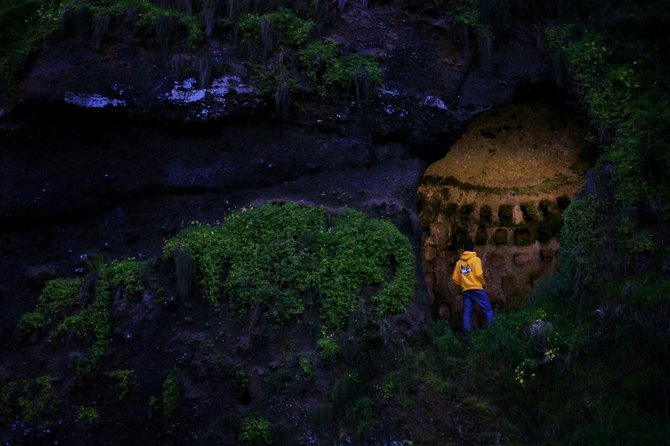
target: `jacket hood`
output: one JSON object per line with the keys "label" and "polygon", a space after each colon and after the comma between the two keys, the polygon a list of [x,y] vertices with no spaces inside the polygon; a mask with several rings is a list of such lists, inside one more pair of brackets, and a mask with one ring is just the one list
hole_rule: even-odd
{"label": "jacket hood", "polygon": [[467,262],[469,260],[477,256],[475,251],[464,251],[461,256],[460,259]]}

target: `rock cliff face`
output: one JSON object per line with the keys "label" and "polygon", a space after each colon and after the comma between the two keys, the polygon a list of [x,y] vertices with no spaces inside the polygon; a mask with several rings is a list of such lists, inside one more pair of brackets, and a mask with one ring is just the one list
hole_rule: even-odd
{"label": "rock cliff face", "polygon": [[[364,6],[355,2],[345,8],[323,35],[358,53],[376,56],[382,70],[382,85],[365,95],[341,94],[323,98],[303,83],[291,97],[288,115],[278,113],[272,98],[264,96],[251,84],[244,62],[246,49],[209,37],[197,51],[174,39],[166,48],[136,33],[130,16],[112,23],[100,45],[91,45],[80,33],[66,29],[43,44],[14,95],[0,106],[0,219],[5,255],[1,272],[6,292],[0,291],[0,299],[27,292],[26,298],[3,317],[2,327],[9,333],[19,317],[34,302],[35,291],[25,271],[49,262],[58,274],[68,274],[77,266],[79,254],[104,247],[110,258],[156,252],[162,238],[187,220],[217,220],[231,210],[258,200],[291,199],[332,206],[349,206],[396,219],[418,247],[419,241],[415,193],[427,164],[442,156],[472,118],[492,107],[509,103],[528,85],[540,96],[551,95],[549,68],[534,28],[517,25],[505,37],[497,40],[488,60],[483,64],[473,42],[466,46],[451,21],[394,5]],[[80,234],[65,243],[58,234]]]}
{"label": "rock cliff face", "polygon": [[[210,38],[198,52],[177,44],[163,50],[133,34],[131,23],[122,22],[111,28],[98,50],[65,32],[44,44],[16,94],[2,105],[0,127],[3,143],[0,218],[50,215],[88,208],[108,195],[140,192],[150,183],[154,190],[233,187],[255,183],[275,183],[311,172],[360,161],[355,147],[381,147],[388,143],[401,145],[410,157],[431,161],[441,156],[448,145],[459,137],[467,121],[486,109],[512,101],[521,86],[549,83],[548,69],[533,31],[520,26],[497,44],[489,65],[483,68],[476,53],[464,47],[450,23],[394,7],[363,8],[355,4],[337,19],[324,37],[353,46],[358,53],[377,55],[383,74],[382,86],[362,95],[338,94],[324,99],[303,83],[292,97],[288,113],[282,120],[273,101],[252,85],[244,64],[245,49]],[[160,167],[164,175],[137,175],[137,165]],[[179,127],[180,154],[168,148]],[[263,151],[274,153],[275,157],[260,155],[257,160],[242,154]],[[200,156],[200,174],[186,166]],[[84,200],[67,198],[78,191],[86,195]],[[58,180],[45,182],[44,177],[50,170]],[[372,156],[361,165],[369,166],[381,157]],[[83,127],[90,129],[87,138],[77,136]],[[60,166],[69,166],[78,172],[59,172]],[[217,134],[227,133],[227,142],[217,141]],[[284,134],[278,138],[261,136],[279,131]],[[119,171],[110,179],[110,163]],[[209,61],[207,67],[219,67],[205,70],[198,61]],[[287,151],[298,151],[288,156],[278,155]],[[234,161],[224,152],[235,152]],[[85,175],[86,186],[78,184]],[[261,159],[274,167],[263,166]],[[239,175],[249,180],[240,182]]]}
{"label": "rock cliff face", "polygon": [[465,241],[470,240],[476,244],[476,251],[482,259],[487,279],[486,288],[495,306],[506,309],[518,307],[527,295],[535,281],[544,274],[555,269],[561,214],[580,187],[588,162],[588,146],[582,138],[583,132],[579,119],[572,114],[537,103],[524,103],[493,110],[475,119],[461,139],[452,147],[444,158],[429,166],[419,186],[419,215],[424,229],[423,242],[423,264],[426,281],[432,296],[435,315],[459,325],[463,298],[452,282],[451,276]]}
{"label": "rock cliff face", "polygon": [[[581,182],[579,128],[541,105],[495,110],[519,100],[529,90],[536,99],[556,99],[539,36],[530,26],[515,26],[495,43],[490,54],[481,55],[463,42],[450,21],[397,5],[365,6],[355,1],[335,19],[324,35],[356,53],[376,56],[382,70],[382,84],[373,90],[319,96],[304,80],[290,98],[288,114],[252,85],[244,62],[245,49],[209,37],[198,51],[176,42],[163,48],[135,33],[128,19],[113,23],[97,50],[76,35],[62,33],[44,44],[14,96],[0,109],[0,303],[1,379],[8,382],[41,373],[63,378],[53,385],[73,408],[96,400],[105,411],[98,427],[85,433],[72,408],[65,412],[58,432],[36,433],[18,423],[3,439],[27,434],[45,442],[58,438],[74,444],[87,441],[201,444],[206,432],[212,443],[236,444],[241,417],[268,411],[292,429],[290,438],[313,444],[311,415],[331,398],[333,386],[350,368],[365,367],[371,383],[382,376],[386,361],[395,361],[395,347],[417,339],[431,310],[458,326],[459,297],[448,285],[458,249],[466,237],[475,240],[489,274],[490,292],[497,306],[518,306],[537,276],[554,269],[560,215]],[[83,354],[74,342],[57,351],[44,335],[22,340],[15,329],[22,315],[33,308],[46,280],[85,274],[86,260],[97,254],[109,259],[150,258],[160,253],[163,241],[193,220],[215,224],[235,210],[269,201],[290,201],[335,208],[350,207],[390,220],[414,243],[420,286],[409,310],[388,326],[362,319],[351,324],[363,328],[346,359],[316,371],[313,382],[294,378],[299,371],[298,351],[314,357],[318,327],[307,320],[283,332],[271,329],[259,314],[241,323],[225,309],[215,311],[195,295],[180,303],[145,294],[140,302],[115,301],[112,316],[115,329],[105,368],[137,368],[138,390],[124,406],[108,390],[113,384],[106,374],[100,387],[78,388],[72,382],[72,364]],[[165,391],[160,385],[174,366],[187,403],[183,419],[163,423],[152,419],[147,401]],[[433,427],[433,415],[409,421],[405,408],[394,408],[377,444],[395,443],[397,431],[418,438]],[[455,438],[475,444],[482,426],[473,424]],[[341,443],[352,444],[345,426],[337,426]],[[338,444],[337,430],[321,438]],[[448,412],[437,410],[450,426]]]}

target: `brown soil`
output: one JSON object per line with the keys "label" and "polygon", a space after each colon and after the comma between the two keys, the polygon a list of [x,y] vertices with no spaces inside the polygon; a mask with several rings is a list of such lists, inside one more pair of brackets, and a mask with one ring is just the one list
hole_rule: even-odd
{"label": "brown soil", "polygon": [[497,310],[519,308],[539,278],[556,269],[558,254],[561,213],[580,188],[588,162],[589,146],[584,138],[585,128],[579,116],[572,112],[540,103],[531,102],[515,104],[487,112],[471,122],[467,132],[449,150],[446,156],[428,167],[418,191],[420,206],[419,212],[423,228],[423,266],[426,282],[433,297],[434,314],[458,327],[461,323],[462,303],[460,292],[451,280],[451,274],[466,240],[475,241],[477,255],[482,259],[487,279],[486,290]]}
{"label": "brown soil", "polygon": [[507,188],[514,187],[533,186],[558,176],[575,178],[579,176],[579,164],[586,147],[583,137],[583,122],[573,115],[562,112],[541,103],[524,103],[490,111],[472,121],[463,137],[450,149],[446,156],[428,168],[426,174],[444,177],[452,177],[461,182],[482,186]]}

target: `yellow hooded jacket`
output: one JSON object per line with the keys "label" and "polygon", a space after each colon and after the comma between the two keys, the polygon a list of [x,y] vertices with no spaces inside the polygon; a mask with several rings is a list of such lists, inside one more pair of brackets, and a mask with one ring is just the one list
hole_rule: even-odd
{"label": "yellow hooded jacket", "polygon": [[480,258],[477,257],[476,252],[472,251],[464,251],[456,264],[452,277],[453,281],[462,288],[462,292],[473,289],[483,289],[486,281],[483,272]]}

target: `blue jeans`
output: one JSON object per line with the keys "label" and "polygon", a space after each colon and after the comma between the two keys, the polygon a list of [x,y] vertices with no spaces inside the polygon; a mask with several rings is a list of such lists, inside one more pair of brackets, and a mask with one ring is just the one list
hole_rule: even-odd
{"label": "blue jeans", "polygon": [[484,314],[486,321],[487,326],[494,320],[494,313],[487,294],[483,289],[471,289],[463,292],[463,301],[464,305],[463,316],[463,327],[465,332],[471,332],[471,321],[473,302],[477,304]]}

